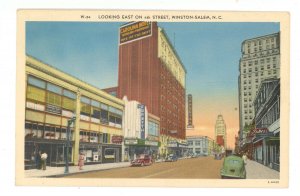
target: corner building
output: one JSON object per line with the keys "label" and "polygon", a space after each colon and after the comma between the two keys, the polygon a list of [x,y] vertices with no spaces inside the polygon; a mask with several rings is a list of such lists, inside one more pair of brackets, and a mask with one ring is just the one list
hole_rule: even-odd
{"label": "corner building", "polygon": [[169,136],[173,138],[184,140],[186,135],[185,130],[185,84],[186,70],[177,53],[168,38],[166,33],[162,28],[158,27],[156,22],[132,22],[124,25],[120,27],[119,63],[118,89],[117,95],[120,99],[127,95],[128,100],[135,100],[147,106],[148,112],[160,118],[160,136]]}
{"label": "corner building", "polygon": [[85,154],[85,164],[119,162],[123,160],[122,151],[122,143],[124,137],[122,127],[124,112],[124,101],[112,96],[101,90],[40,61],[27,55],[26,60],[26,89],[25,112],[25,130],[24,134],[25,140],[25,155],[24,159],[25,165],[25,169],[35,168],[37,152],[44,151],[48,154],[47,165],[52,166],[64,166],[65,162],[67,138],[67,121],[75,115],[76,119],[70,131],[70,142],[69,155],[68,159],[70,164],[77,164],[79,153],[82,152]]}

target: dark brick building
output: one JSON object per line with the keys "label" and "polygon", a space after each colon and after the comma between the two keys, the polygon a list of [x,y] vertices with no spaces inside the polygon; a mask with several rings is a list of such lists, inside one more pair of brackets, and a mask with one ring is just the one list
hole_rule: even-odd
{"label": "dark brick building", "polygon": [[119,61],[117,97],[122,98],[126,95],[129,100],[136,100],[146,105],[149,112],[160,117],[160,134],[173,137],[180,139],[185,139],[185,80],[186,70],[180,59],[163,29],[157,26],[156,22],[135,22],[124,25],[120,27]]}

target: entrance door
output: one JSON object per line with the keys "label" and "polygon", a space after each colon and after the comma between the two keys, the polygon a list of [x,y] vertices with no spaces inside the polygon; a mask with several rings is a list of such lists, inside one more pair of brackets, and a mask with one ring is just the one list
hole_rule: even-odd
{"label": "entrance door", "polygon": [[119,158],[120,152],[119,154],[119,149],[115,149],[116,162],[120,162],[120,156]]}

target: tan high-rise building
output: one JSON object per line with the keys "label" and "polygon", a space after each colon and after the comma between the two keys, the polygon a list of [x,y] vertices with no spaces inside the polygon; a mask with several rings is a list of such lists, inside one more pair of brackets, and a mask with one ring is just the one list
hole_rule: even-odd
{"label": "tan high-rise building", "polygon": [[243,128],[247,125],[251,124],[255,116],[254,111],[253,102],[256,95],[261,82],[268,78],[280,78],[280,33],[275,33],[267,35],[250,39],[243,41],[241,49],[242,55],[239,65],[239,110],[240,134],[239,136],[241,143],[239,144],[243,146],[247,132]]}
{"label": "tan high-rise building", "polygon": [[216,143],[220,145],[220,146],[224,146],[226,149],[227,143],[227,138],[226,129],[226,125],[222,115],[218,115],[215,126],[215,139]]}

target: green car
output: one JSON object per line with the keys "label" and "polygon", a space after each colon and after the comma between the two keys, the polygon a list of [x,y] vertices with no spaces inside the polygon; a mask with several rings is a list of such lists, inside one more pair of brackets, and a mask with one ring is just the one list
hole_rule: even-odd
{"label": "green car", "polygon": [[246,179],[246,173],[245,164],[242,158],[238,156],[234,155],[230,155],[224,159],[223,166],[220,173],[222,179],[227,178],[231,178]]}

